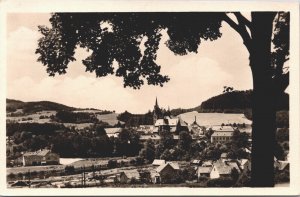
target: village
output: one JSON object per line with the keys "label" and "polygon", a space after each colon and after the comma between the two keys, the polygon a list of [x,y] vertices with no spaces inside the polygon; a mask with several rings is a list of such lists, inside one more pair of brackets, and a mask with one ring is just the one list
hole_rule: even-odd
{"label": "village", "polygon": [[[79,159],[67,164],[63,164],[59,154],[52,152],[48,147],[32,152],[24,152],[19,158],[14,161],[15,164],[7,170],[8,187],[58,187],[62,188],[69,187],[146,187],[167,186],[201,187],[232,186],[248,186],[251,169],[251,121],[247,120],[243,123],[230,122],[207,125],[200,124],[205,121],[197,120],[197,116],[192,120],[182,116],[172,116],[168,111],[163,112],[159,105],[156,97],[153,113],[153,124],[141,125],[129,128],[139,134],[139,142],[142,143],[144,148],[139,151],[139,155],[129,157],[125,156],[108,158],[93,158]],[[124,126],[120,127],[104,128],[107,137],[111,139],[118,139],[119,135],[123,132]],[[281,172],[287,171],[289,167],[288,157],[285,161],[274,158],[274,162],[275,168]],[[13,151],[15,145],[11,139],[7,137],[7,151]],[[162,152],[158,158],[156,152],[163,146]],[[173,145],[166,148],[167,144],[172,142]],[[185,155],[194,155],[188,157]]]}

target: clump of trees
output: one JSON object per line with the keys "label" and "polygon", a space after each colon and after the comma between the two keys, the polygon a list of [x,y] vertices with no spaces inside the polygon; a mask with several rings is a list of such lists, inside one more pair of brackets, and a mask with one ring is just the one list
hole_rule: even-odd
{"label": "clump of trees", "polygon": [[125,122],[125,125],[129,127],[135,127],[141,125],[152,125],[153,123],[153,113],[150,111],[145,114],[133,114],[127,111],[124,112],[119,114],[117,118],[120,121]]}
{"label": "clump of trees", "polygon": [[103,125],[94,126],[93,128],[84,131],[78,131],[68,128],[67,128],[60,124],[46,123],[47,124],[27,123],[10,123],[7,127],[7,132],[11,140],[16,143],[13,154],[12,152],[9,158],[13,159],[21,156],[20,152],[35,151],[39,149],[48,148],[57,153],[62,157],[99,157],[122,156],[137,156],[142,147],[139,134],[133,130],[126,129],[122,129],[118,137],[114,138],[114,137],[109,138],[106,134]]}
{"label": "clump of trees", "polygon": [[99,121],[96,116],[97,115],[89,113],[81,112],[63,111],[58,111],[55,116],[51,116],[51,118],[53,121],[65,123],[96,123]]}

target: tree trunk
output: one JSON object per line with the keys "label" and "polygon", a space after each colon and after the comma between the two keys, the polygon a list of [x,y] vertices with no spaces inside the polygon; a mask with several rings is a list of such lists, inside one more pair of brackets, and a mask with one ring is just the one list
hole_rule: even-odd
{"label": "tree trunk", "polygon": [[252,136],[252,165],[251,182],[253,187],[274,187],[274,154],[275,142],[276,120],[276,102],[277,96],[272,76],[271,61],[270,55],[271,51],[272,22],[275,15],[271,13],[256,13],[252,14],[252,29],[251,33],[252,37],[252,44],[250,54],[250,62],[253,78],[253,99],[252,113],[253,117]]}

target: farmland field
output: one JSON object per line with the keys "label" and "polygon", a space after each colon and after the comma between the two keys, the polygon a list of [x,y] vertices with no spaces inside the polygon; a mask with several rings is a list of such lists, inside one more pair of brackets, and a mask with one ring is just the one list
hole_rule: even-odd
{"label": "farmland field", "polygon": [[[12,116],[7,116],[7,120],[14,122],[25,123],[49,123],[51,119],[50,118],[51,115],[55,115],[56,113],[56,111],[52,111],[48,110],[50,111],[42,111],[27,115],[11,117]],[[46,116],[46,118],[40,119],[41,116]]]}
{"label": "farmland field", "polygon": [[117,116],[120,115],[116,113],[113,113],[109,114],[97,115],[98,120],[100,120],[104,122],[106,122],[111,125],[113,126],[114,125],[118,123]]}
{"label": "farmland field", "polygon": [[197,122],[199,125],[208,126],[217,125],[221,125],[222,123],[227,124],[231,123],[231,124],[235,123],[237,124],[241,124],[245,123],[247,125],[251,125],[252,123],[252,121],[247,119],[244,115],[245,114],[237,114],[217,113],[199,113],[195,111],[191,112],[189,112],[178,115],[178,117],[180,117],[186,122],[189,124],[193,123],[195,119],[195,115],[196,116]]}

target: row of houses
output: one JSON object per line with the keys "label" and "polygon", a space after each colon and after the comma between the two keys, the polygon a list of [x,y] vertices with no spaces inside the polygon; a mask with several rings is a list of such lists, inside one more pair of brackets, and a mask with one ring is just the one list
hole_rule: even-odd
{"label": "row of houses", "polygon": [[[155,168],[151,170],[148,179],[150,179],[153,184],[166,183],[173,177],[175,177],[175,175],[179,173],[179,168],[180,170],[178,163],[174,162],[166,162],[163,160],[154,160],[153,165]],[[136,169],[132,169],[134,170],[125,170],[120,173],[119,177],[121,183],[132,183],[132,180],[140,181],[141,179],[141,173]]]}
{"label": "row of houses", "polygon": [[[157,121],[156,126],[154,125],[140,125],[140,126],[136,128],[138,132],[144,133],[141,135],[141,140],[148,140],[146,139],[159,140],[160,138],[160,132],[162,132],[165,127],[170,126],[170,130],[174,137],[175,138],[173,139],[178,138],[179,131],[189,131],[192,136],[192,137],[196,139],[198,137],[204,137],[205,132],[205,128],[198,125],[197,121],[196,120],[190,125],[189,126],[183,121],[180,118],[176,119],[166,118],[165,120],[159,119]],[[210,139],[212,143],[225,143],[231,141],[233,134],[235,130],[232,126],[213,126],[209,128],[208,129],[208,130],[212,130],[213,132]],[[118,137],[119,134],[122,130],[122,128],[105,128],[106,134],[110,137]]]}
{"label": "row of houses", "polygon": [[231,177],[231,174],[234,168],[239,174],[246,172],[251,171],[251,164],[249,160],[248,159],[234,160],[221,159],[214,162],[209,161],[203,162],[203,164],[202,165],[197,167],[197,171],[196,172],[198,179],[201,177],[207,177],[211,179],[222,178],[227,178]]}

